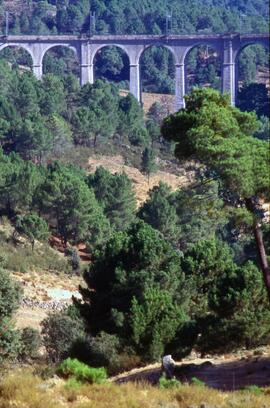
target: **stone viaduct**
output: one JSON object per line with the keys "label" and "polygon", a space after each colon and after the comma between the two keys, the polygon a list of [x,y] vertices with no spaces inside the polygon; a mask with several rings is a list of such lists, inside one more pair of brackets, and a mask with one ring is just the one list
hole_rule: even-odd
{"label": "stone viaduct", "polygon": [[234,105],[236,101],[237,77],[237,73],[238,57],[242,49],[249,45],[256,44],[269,48],[269,34],[234,34],[216,35],[208,34],[206,35],[172,35],[168,36],[150,35],[95,35],[90,37],[78,36],[39,36],[31,35],[17,36],[13,35],[0,37],[0,51],[6,47],[11,46],[21,47],[28,51],[32,58],[33,64],[33,71],[38,79],[42,79],[43,67],[43,60],[44,56],[49,49],[58,46],[64,46],[73,49],[77,55],[80,65],[80,80],[82,85],[94,82],[94,71],[93,67],[95,55],[101,48],[114,45],[125,51],[129,59],[130,69],[130,92],[140,101],[141,96],[140,75],[140,58],[145,49],[151,46],[162,46],[170,50],[174,57],[175,63],[175,76],[176,110],[184,106],[184,98],[186,85],[185,64],[188,53],[195,47],[201,45],[208,45],[215,49],[222,61],[222,92],[230,95],[231,104]]}

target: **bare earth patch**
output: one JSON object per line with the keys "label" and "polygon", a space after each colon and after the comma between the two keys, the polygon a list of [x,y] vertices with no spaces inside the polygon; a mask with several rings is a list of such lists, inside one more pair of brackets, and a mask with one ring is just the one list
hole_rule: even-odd
{"label": "bare earth patch", "polygon": [[181,174],[179,169],[179,175],[172,174],[164,171],[158,171],[150,176],[149,183],[148,182],[148,177],[142,174],[137,168],[125,165],[124,163],[124,159],[121,155],[111,156],[100,156],[96,155],[89,158],[89,165],[87,170],[91,173],[95,172],[96,168],[100,166],[103,167],[112,173],[118,173],[125,172],[133,184],[138,206],[147,199],[149,191],[150,190],[161,182],[168,184],[172,189],[174,191],[181,187],[188,185],[192,180],[194,175],[194,171],[188,171],[181,169]]}
{"label": "bare earth patch", "polygon": [[21,283],[24,291],[24,299],[16,315],[16,325],[18,328],[31,327],[40,330],[40,323],[51,311],[60,309],[60,308],[72,303],[72,296],[79,297],[78,286],[83,283],[82,277],[72,276],[68,277],[64,275],[62,276],[57,276],[53,274],[45,273],[42,274],[31,272],[29,273],[14,273],[12,274],[15,279]]}

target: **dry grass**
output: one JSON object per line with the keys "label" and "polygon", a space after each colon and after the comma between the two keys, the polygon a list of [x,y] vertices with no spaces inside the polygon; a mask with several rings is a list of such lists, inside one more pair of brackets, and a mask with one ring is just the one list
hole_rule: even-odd
{"label": "dry grass", "polygon": [[202,406],[214,408],[269,408],[270,404],[270,397],[266,390],[262,395],[254,395],[249,392],[222,393],[205,387],[183,385],[178,388],[169,390],[162,390],[156,387],[141,383],[139,384],[129,383],[122,385],[118,385],[110,383],[102,385],[86,385],[79,388],[70,388],[61,380],[52,379],[47,381],[43,381],[39,378],[31,374],[30,371],[21,370],[9,375],[0,383],[0,408],[54,408],[58,407],[83,408],[153,408],[157,407],[164,408],[201,408]]}
{"label": "dry grass", "polygon": [[142,174],[137,168],[125,165],[123,157],[119,155],[113,156],[100,156],[94,155],[89,158],[89,165],[87,170],[91,172],[91,173],[95,171],[97,167],[102,166],[108,170],[112,173],[118,173],[125,172],[132,182],[134,187],[135,194],[137,199],[138,206],[145,201],[148,195],[149,190],[158,185],[160,181],[167,183],[171,187],[173,191],[177,190],[180,187],[186,185],[192,181],[193,177],[193,171],[186,172],[181,175],[177,175],[169,173],[162,171],[158,171],[154,174],[150,176],[149,184],[148,181],[148,177]]}
{"label": "dry grass", "polygon": [[53,401],[52,397],[48,395],[45,389],[42,389],[42,382],[39,378],[34,376],[27,372],[16,372],[8,376],[0,383],[0,408],[55,408],[58,406]]}
{"label": "dry grass", "polygon": [[[174,111],[175,97],[175,95],[171,94],[162,94],[156,93],[142,92],[142,100],[143,108],[146,115],[153,104],[157,102],[161,104],[166,107],[168,115]],[[129,91],[127,90],[120,90],[120,96],[124,96],[128,95]]]}

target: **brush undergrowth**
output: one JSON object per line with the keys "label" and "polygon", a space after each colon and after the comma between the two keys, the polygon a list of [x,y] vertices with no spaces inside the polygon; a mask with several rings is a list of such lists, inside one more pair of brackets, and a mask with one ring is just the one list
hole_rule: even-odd
{"label": "brush undergrowth", "polygon": [[31,271],[45,271],[52,272],[58,274],[64,272],[70,274],[72,271],[67,259],[60,256],[46,244],[43,244],[41,248],[37,248],[33,250],[28,246],[19,245],[15,246],[10,242],[4,242],[0,240],[0,255],[5,254],[4,266],[7,270],[25,273]]}
{"label": "brush undergrowth", "polygon": [[168,408],[187,408],[191,407],[198,408],[202,406],[214,408],[266,408],[270,407],[270,397],[269,390],[264,389],[260,395],[255,395],[251,391],[243,391],[222,393],[206,387],[191,385],[181,385],[177,387],[162,389],[143,383],[136,384],[130,383],[119,385],[107,382],[106,384],[78,384],[76,379],[66,381],[53,379],[44,381],[25,369],[16,371],[8,375],[0,382],[0,408],[60,408],[93,408],[153,408],[157,407]]}
{"label": "brush undergrowth", "polygon": [[174,378],[170,379],[167,379],[164,373],[160,378],[159,381],[159,388],[163,389],[167,389],[176,388],[180,386],[181,385],[180,381]]}
{"label": "brush undergrowth", "polygon": [[105,382],[107,378],[107,374],[105,369],[103,367],[99,368],[94,368],[87,365],[83,363],[76,359],[68,358],[62,362],[58,370],[58,374],[66,378],[72,378],[78,382],[84,383],[87,382],[91,384],[95,383],[100,384]]}

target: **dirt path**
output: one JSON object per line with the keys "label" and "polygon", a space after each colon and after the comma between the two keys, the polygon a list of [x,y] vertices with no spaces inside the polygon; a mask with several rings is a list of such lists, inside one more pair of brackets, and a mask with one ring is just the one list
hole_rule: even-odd
{"label": "dirt path", "polygon": [[[183,383],[190,383],[194,377],[202,381],[209,387],[225,391],[231,391],[243,388],[247,386],[254,385],[262,387],[270,386],[270,357],[261,357],[245,358],[238,360],[232,356],[232,361],[222,361],[222,359],[202,360],[202,359],[187,361],[176,364],[175,373],[176,378]],[[147,367],[133,370],[130,372],[121,374],[115,377],[111,378],[111,382],[124,383],[131,381],[150,382],[152,385],[157,383],[162,373],[161,367],[158,363]]]}

